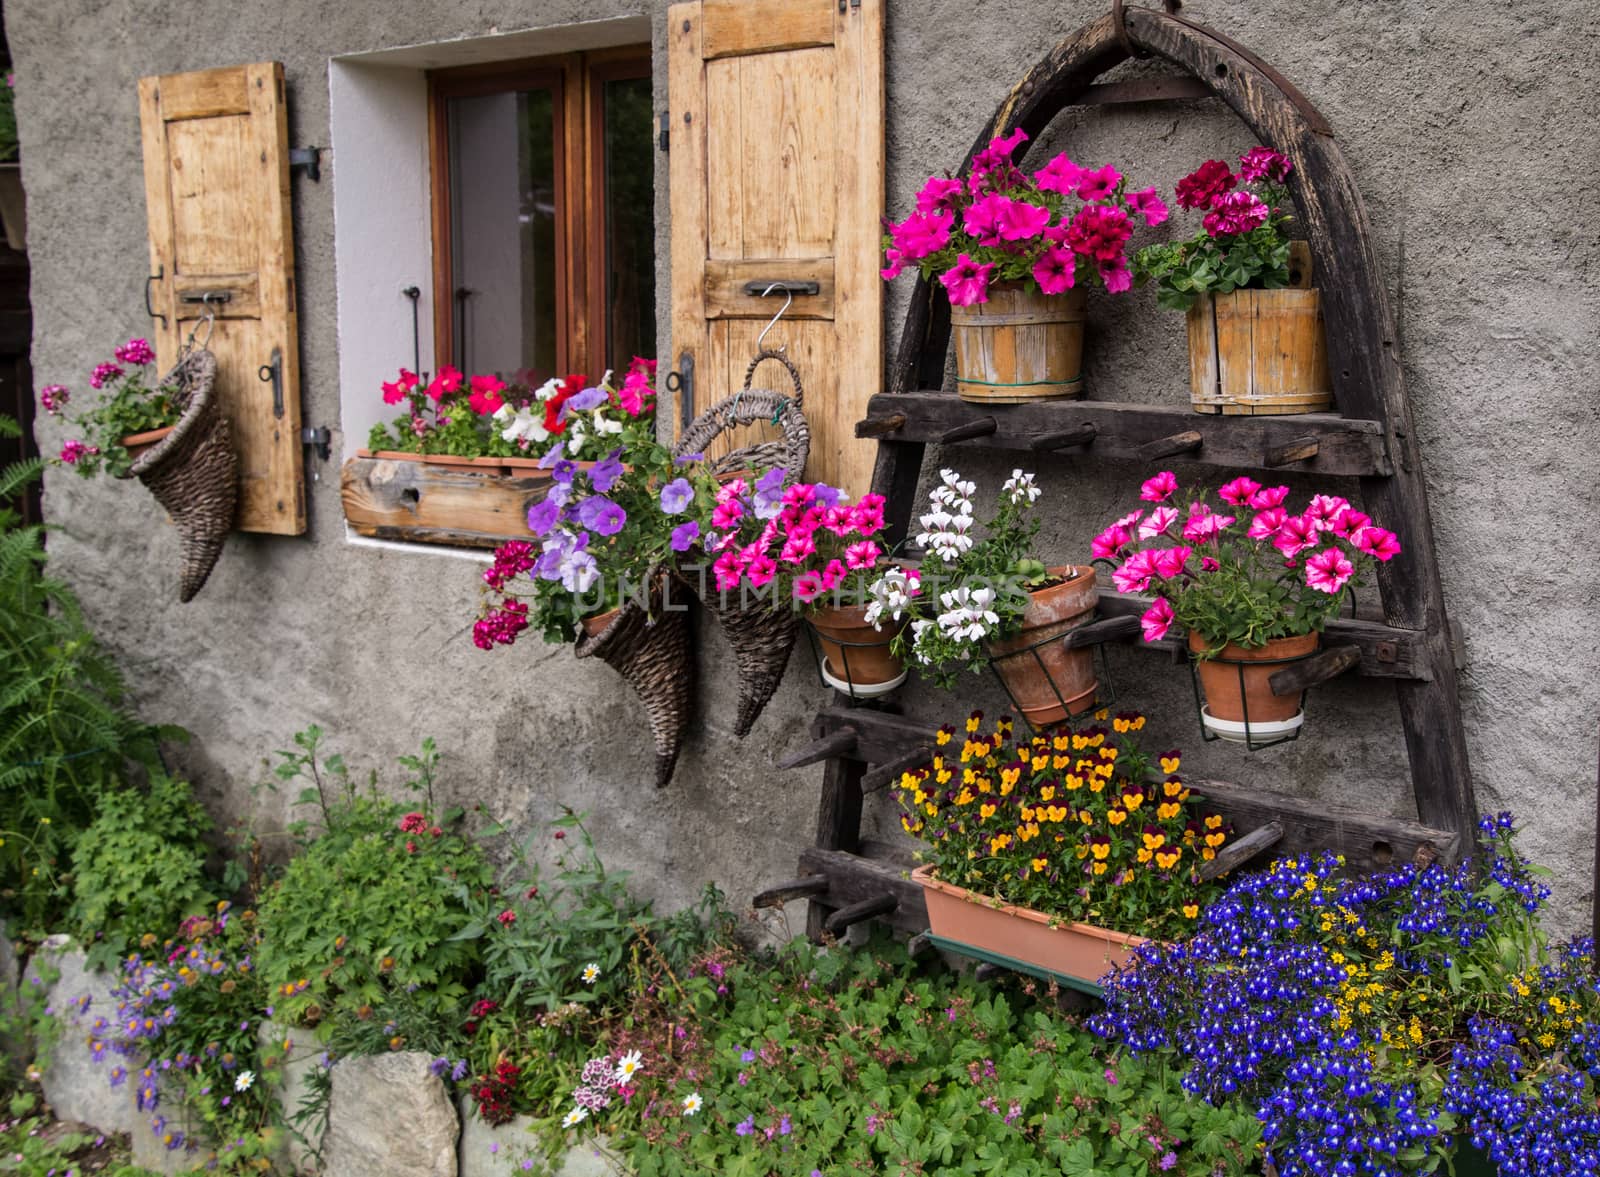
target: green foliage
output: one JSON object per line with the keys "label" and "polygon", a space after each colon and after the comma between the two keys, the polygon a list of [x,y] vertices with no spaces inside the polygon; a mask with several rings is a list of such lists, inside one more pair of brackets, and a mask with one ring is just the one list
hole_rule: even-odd
{"label": "green foliage", "polygon": [[148,790],[111,791],[101,800],[99,814],[78,840],[73,857],[73,903],[68,919],[80,941],[90,946],[91,965],[109,969],[124,953],[130,941],[148,933],[160,936],[176,927],[184,916],[198,913],[216,901],[203,875],[205,851],[201,836],[210,828],[209,818],[193,798],[187,782],[156,773]]}
{"label": "green foliage", "polygon": [[91,1132],[68,1132],[44,1117],[38,1098],[30,1093],[20,1093],[10,1098],[9,1115],[0,1126],[0,1171],[24,1177],[56,1177],[92,1171],[98,1177],[157,1177],[148,1170],[132,1165],[124,1153]]}
{"label": "green foliage", "polygon": [[[315,1023],[332,1011],[365,1019],[398,986],[414,985],[433,1016],[455,1020],[454,1011],[466,994],[475,956],[470,941],[457,937],[469,917],[463,898],[487,889],[492,877],[480,847],[462,836],[448,815],[437,820],[381,796],[374,773],[365,791],[352,786],[343,758],[321,754],[322,732],[315,726],[295,736],[296,748],[279,752],[278,778],[286,782],[309,781],[298,802],[319,807],[321,830],[259,903],[262,946],[257,960],[282,1016]],[[429,788],[437,758],[430,745],[412,763],[426,768],[408,783],[420,791]]]}
{"label": "green foliage", "polygon": [[[160,729],[140,723],[125,709],[123,677],[86,626],[76,599],[65,584],[47,575],[43,528],[24,525],[5,501],[38,476],[38,463],[22,463],[0,471],[0,815],[0,911],[33,930],[52,926],[71,897],[66,868],[79,833],[93,820],[103,796],[120,787],[131,765],[159,767],[158,737],[182,736],[178,729]],[[15,436],[16,422],[0,417],[0,428]]]}
{"label": "green foliage", "polygon": [[[666,1015],[686,1036],[667,1026],[635,1026],[616,1043],[640,1050],[642,1062],[633,1096],[585,1117],[575,1135],[603,1131],[637,1177],[699,1173],[746,1177],[807,1177],[812,1171],[1144,1177],[1157,1171],[1193,1177],[1245,1174],[1257,1164],[1259,1127],[1249,1110],[1213,1108],[1186,1096],[1164,1065],[1108,1056],[1096,1039],[1034,997],[1032,987],[1010,995],[943,970],[909,962],[901,948],[878,945],[876,951],[818,953],[802,945],[775,962],[749,961],[687,979]],[[574,1136],[552,1117],[539,1128],[541,1149],[552,1156]]]}
{"label": "green foliage", "polygon": [[74,442],[68,442],[57,462],[71,466],[81,477],[91,477],[102,471],[116,477],[126,477],[134,459],[122,442],[126,437],[175,425],[183,414],[183,404],[178,385],[157,383],[153,378],[154,353],[145,340],[134,340],[117,349],[116,362],[99,365],[90,381],[100,380],[98,401],[86,411],[67,417],[83,433],[76,455],[69,451]]}
{"label": "green foliage", "polygon": [[13,75],[8,73],[3,80],[4,84],[0,86],[0,162],[11,162],[17,160],[19,153],[19,145],[15,109],[15,87]]}

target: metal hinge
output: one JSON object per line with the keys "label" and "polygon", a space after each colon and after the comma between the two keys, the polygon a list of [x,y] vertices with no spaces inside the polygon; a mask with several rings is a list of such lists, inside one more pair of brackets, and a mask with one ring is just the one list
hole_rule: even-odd
{"label": "metal hinge", "polygon": [[658,149],[662,152],[670,152],[670,141],[669,122],[670,112],[665,110],[660,113],[659,120]]}
{"label": "metal hinge", "polygon": [[308,148],[293,149],[289,150],[289,166],[291,171],[297,168],[303,169],[307,177],[314,182],[320,182],[320,148],[313,146]]}
{"label": "metal hinge", "polygon": [[301,431],[301,438],[302,444],[314,447],[319,458],[324,461],[330,460],[331,452],[331,430],[327,427],[304,427]]}

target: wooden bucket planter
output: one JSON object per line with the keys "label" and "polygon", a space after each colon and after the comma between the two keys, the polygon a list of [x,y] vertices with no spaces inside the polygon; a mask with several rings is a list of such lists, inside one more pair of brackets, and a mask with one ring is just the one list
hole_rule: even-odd
{"label": "wooden bucket planter", "polygon": [[911,880],[923,888],[931,937],[954,950],[1069,984],[1084,991],[1099,993],[1098,980],[1113,969],[1125,966],[1138,946],[1148,942],[1143,938],[1087,924],[1064,922],[1027,908],[1014,906],[938,879],[931,864],[913,870]]}
{"label": "wooden bucket planter", "polygon": [[1333,405],[1319,292],[1310,285],[1309,253],[1301,242],[1291,251],[1291,287],[1277,290],[1238,290],[1225,295],[1203,295],[1187,313],[1192,407],[1199,413],[1230,415],[1273,415],[1325,412]]}
{"label": "wooden bucket planter", "polygon": [[1044,399],[1081,397],[1083,393],[1082,364],[1086,297],[1082,290],[1075,289],[1049,297],[1016,281],[991,285],[987,303],[950,307],[956,357],[957,389],[961,400],[989,404],[1018,404]]}

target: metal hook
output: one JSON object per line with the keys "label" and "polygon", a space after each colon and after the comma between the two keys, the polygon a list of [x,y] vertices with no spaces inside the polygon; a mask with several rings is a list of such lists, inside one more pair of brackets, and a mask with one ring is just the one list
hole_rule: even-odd
{"label": "metal hook", "polygon": [[197,346],[196,338],[203,323],[206,328],[206,335],[204,340],[198,343],[198,347],[203,350],[208,347],[214,331],[215,315],[209,308],[209,296],[202,300],[203,308],[203,317],[196,322],[183,346],[183,352],[187,354]]}
{"label": "metal hook", "polygon": [[[784,305],[762,331],[756,342],[756,350],[763,350],[764,341],[767,335],[791,306],[794,300],[794,293],[792,289],[786,288],[784,283],[774,282],[763,291],[761,297],[765,297],[776,289],[785,288],[786,300]],[[786,352],[786,343],[773,349],[780,353]]]}

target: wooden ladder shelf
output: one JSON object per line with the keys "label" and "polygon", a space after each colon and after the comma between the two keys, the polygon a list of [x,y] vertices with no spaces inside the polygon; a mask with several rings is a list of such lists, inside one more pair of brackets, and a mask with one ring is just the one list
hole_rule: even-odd
{"label": "wooden ladder shelf", "polygon": [[[1289,181],[1318,275],[1337,414],[1261,417],[1210,417],[1174,408],[1077,400],[1009,406],[976,406],[940,391],[951,330],[949,304],[935,284],[919,279],[905,321],[888,391],[873,397],[856,435],[880,441],[872,488],[889,499],[888,543],[900,544],[909,530],[926,445],[969,445],[1047,455],[1064,451],[1144,464],[1170,457],[1224,467],[1357,477],[1364,507],[1406,538],[1403,552],[1377,569],[1384,622],[1340,618],[1327,627],[1328,655],[1307,671],[1310,682],[1348,671],[1394,682],[1410,765],[1418,821],[1380,817],[1217,781],[1190,782],[1195,791],[1233,823],[1245,851],[1287,853],[1334,849],[1361,871],[1403,861],[1454,861],[1473,844],[1476,810],[1457,685],[1454,643],[1446,616],[1419,452],[1395,344],[1396,332],[1360,196],[1329,124],[1294,87],[1249,51],[1198,23],[1172,13],[1131,7],[1108,14],[1067,37],[1013,88],[976,140],[961,170],[993,139],[1019,127],[1035,138],[1067,106],[1100,101],[1156,101],[1205,93],[1224,100],[1264,144],[1288,155],[1294,166]],[[787,759],[792,765],[826,760],[816,843],[800,855],[799,878],[757,895],[758,907],[809,898],[808,934],[819,938],[866,918],[879,918],[916,935],[928,927],[920,888],[909,880],[904,851],[859,836],[864,793],[889,786],[931,747],[933,725],[868,706],[846,707],[841,699],[816,717],[812,745]],[[1133,618],[1149,604],[1137,597],[1104,592],[1096,640],[1133,640]],[[1162,59],[1190,78],[1095,85],[1096,78],[1134,56]],[[1154,647],[1182,658],[1182,639],[1170,637]]]}

